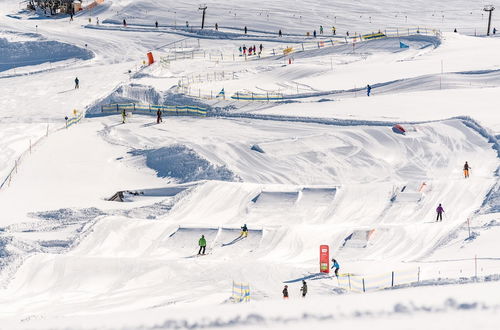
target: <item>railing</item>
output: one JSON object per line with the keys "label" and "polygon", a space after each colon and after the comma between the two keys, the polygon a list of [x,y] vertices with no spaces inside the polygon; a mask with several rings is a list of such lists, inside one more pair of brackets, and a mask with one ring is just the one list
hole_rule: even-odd
{"label": "railing", "polygon": [[125,103],[123,104],[117,103],[115,104],[101,105],[101,113],[121,113],[122,111],[135,113],[150,114],[155,114],[158,110],[162,112],[163,115],[172,116],[207,116],[207,109],[202,107],[194,106],[180,106],[158,105],[147,104]]}
{"label": "railing", "polygon": [[[33,148],[49,136],[49,125],[47,125],[46,133],[36,141],[33,144],[31,140],[29,142],[29,148],[22,153],[15,161],[14,165],[0,185],[0,190],[4,189],[10,185],[12,181],[14,174],[17,174],[19,167],[26,157],[28,155],[32,153]],[[83,113],[74,111],[74,117],[68,118],[64,127],[57,128],[54,132],[56,132],[68,128],[71,126],[76,124],[81,121],[83,117]]]}

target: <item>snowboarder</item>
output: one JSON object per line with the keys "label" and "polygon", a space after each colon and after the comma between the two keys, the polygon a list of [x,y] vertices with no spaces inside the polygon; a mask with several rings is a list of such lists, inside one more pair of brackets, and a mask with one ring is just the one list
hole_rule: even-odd
{"label": "snowboarder", "polygon": [[158,28],[158,21],[155,21],[155,27]]}
{"label": "snowboarder", "polygon": [[289,286],[285,285],[283,291],[282,290],[283,296],[284,299],[288,299],[289,298],[288,291],[288,287]]}
{"label": "snowboarder", "polygon": [[215,30],[218,31],[218,23],[215,23]]}
{"label": "snowboarder", "polygon": [[314,30],[313,33],[314,38],[318,37],[317,36],[316,30]]}
{"label": "snowboarder", "polygon": [[278,33],[279,37],[282,37],[282,33],[281,28]]}
{"label": "snowboarder", "polygon": [[339,277],[338,276],[338,272],[340,267],[337,261],[335,260],[337,259],[332,258],[332,265],[331,269],[334,269],[335,267],[335,272],[334,270],[335,276]]}
{"label": "snowboarder", "polygon": [[126,27],[127,27],[127,24],[125,19],[123,19],[123,26]]}
{"label": "snowboarder", "polygon": [[206,240],[204,236],[205,235],[202,235],[198,243],[200,248],[198,254],[198,255],[203,254],[203,255],[205,254],[206,246]]}
{"label": "snowboarder", "polygon": [[161,110],[157,110],[157,123],[158,125],[161,121],[162,123],[162,112]]}
{"label": "snowboarder", "polygon": [[302,286],[300,290],[302,292],[302,296],[304,299],[307,293],[307,284],[305,280],[302,281]]}
{"label": "snowboarder", "polygon": [[440,203],[436,210],[437,213],[436,222],[441,221],[442,223],[442,213],[444,213],[445,212],[441,204]]}
{"label": "snowboarder", "polygon": [[323,31],[323,27],[324,26],[320,25],[320,34],[323,35],[324,29]]}
{"label": "snowboarder", "polygon": [[372,87],[368,84],[366,90],[367,88],[367,96],[369,97],[370,96]]}
{"label": "snowboarder", "polygon": [[247,33],[248,29],[247,31],[247,26],[245,26],[244,29],[244,34],[248,34]]}
{"label": "snowboarder", "polygon": [[244,224],[241,228],[241,232],[240,237],[248,237],[248,229],[246,224]]}
{"label": "snowboarder", "polygon": [[469,176],[469,169],[471,169],[471,168],[468,163],[467,160],[464,165],[464,168],[463,169],[465,178],[468,178]]}
{"label": "snowboarder", "polygon": [[75,83],[75,89],[79,89],[79,80],[77,76],[74,81]]}

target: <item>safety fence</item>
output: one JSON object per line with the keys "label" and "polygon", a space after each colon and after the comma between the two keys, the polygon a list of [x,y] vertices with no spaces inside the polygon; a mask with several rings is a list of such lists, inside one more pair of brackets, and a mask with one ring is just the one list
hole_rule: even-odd
{"label": "safety fence", "polygon": [[[3,180],[0,185],[0,190],[5,189],[9,187],[15,174],[17,174],[19,167],[26,157],[32,153],[33,149],[49,136],[50,131],[49,130],[49,124],[47,124],[46,133],[41,137],[34,142],[33,143],[31,139],[29,142],[29,147],[22,153],[18,157],[14,162],[14,165],[7,175]],[[81,121],[83,117],[83,113],[74,110],[74,116],[66,119],[66,125],[57,129],[51,132],[57,132],[61,130],[69,128],[71,126],[76,124]]]}
{"label": "safety fence", "polygon": [[195,59],[207,59],[211,61],[222,62],[227,62],[257,60],[270,57],[288,55],[296,53],[349,44],[355,44],[366,41],[385,38],[396,38],[408,36],[421,35],[441,37],[441,33],[439,30],[430,28],[418,27],[400,28],[389,28],[365,34],[360,34],[356,33],[350,36],[333,36],[330,38],[320,37],[316,40],[299,43],[293,43],[277,46],[269,49],[265,48],[261,51],[260,48],[252,55],[242,50],[237,52],[225,53],[221,51],[215,52],[208,52],[205,50],[197,49],[175,52],[160,57],[166,62],[178,60]]}
{"label": "safety fence", "polygon": [[126,103],[114,103],[116,104],[101,105],[101,113],[120,113],[124,112],[146,114],[156,114],[159,110],[163,115],[172,116],[207,116],[207,109],[202,107],[195,106],[159,105],[146,104]]}
{"label": "safety fence", "polygon": [[[422,27],[413,27],[411,28],[390,28],[380,31],[367,34],[359,34],[355,33],[354,36],[333,39],[326,39],[298,44],[291,44],[263,51],[251,56],[241,53],[236,56],[234,54],[225,55],[221,53],[218,55],[213,55],[209,54],[209,59],[215,58],[221,61],[228,58],[234,60],[251,60],[280,55],[285,55],[285,61],[287,55],[324,48],[352,44],[353,49],[361,42],[386,38],[397,38],[406,36],[421,35],[441,37],[441,33],[439,30]],[[189,84],[237,79],[235,72],[222,72],[217,72],[181,77],[179,84],[179,92],[192,97],[211,100],[218,99],[226,99],[224,88],[220,91],[216,91],[212,90],[208,91],[201,88],[194,88]],[[240,101],[278,101],[290,98],[297,98],[296,94],[285,95],[283,92],[267,92],[263,93],[247,92],[239,92],[239,91],[227,98]],[[189,58],[193,59],[199,57],[207,58],[207,53],[200,50],[193,50],[189,55],[183,54],[184,58]],[[353,91],[354,95],[363,88],[354,87]],[[301,94],[299,92],[297,86],[297,94]]]}
{"label": "safety fence", "polygon": [[399,271],[395,271],[378,275],[361,276],[350,274],[344,274],[337,277],[339,287],[349,291],[358,292],[365,292],[381,290],[398,285],[416,282],[420,281],[420,268],[413,268],[407,270]]}
{"label": "safety fence", "polygon": [[238,283],[233,281],[232,286],[232,294],[230,298],[230,301],[237,303],[244,302],[249,302],[250,300],[250,285],[247,283]]}

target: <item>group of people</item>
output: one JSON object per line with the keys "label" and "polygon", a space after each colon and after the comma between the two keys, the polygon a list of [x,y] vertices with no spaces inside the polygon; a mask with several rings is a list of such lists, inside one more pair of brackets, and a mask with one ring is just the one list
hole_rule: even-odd
{"label": "group of people", "polygon": [[[306,281],[304,279],[302,282],[302,285],[300,289],[300,292],[303,298],[305,298],[307,294],[308,290]],[[289,298],[288,285],[285,285],[283,290],[282,291],[283,297],[284,299],[288,299]]]}
{"label": "group of people", "polygon": [[[205,237],[206,236],[202,235],[198,242],[198,243],[199,248],[198,255],[205,255],[206,251],[207,242]],[[244,224],[241,228],[241,232],[239,238],[244,238],[248,237],[248,228],[246,224]]]}
{"label": "group of people", "polygon": [[[441,203],[440,203],[436,209],[436,222],[442,222],[443,217],[443,213],[445,213],[445,211]],[[469,165],[467,161],[466,161],[463,167],[464,178],[469,178],[469,175],[471,167]]]}
{"label": "group of people", "polygon": [[[307,284],[305,280],[302,280],[302,285],[300,289],[301,294],[303,298],[305,298],[307,294],[308,290]],[[338,277],[338,272],[340,267],[337,261],[333,257],[332,261],[332,265],[331,269],[335,269],[334,271],[336,276]],[[283,290],[282,291],[283,297],[284,299],[288,299],[289,297],[288,285],[285,285]]]}
{"label": "group of people", "polygon": [[255,45],[248,47],[248,48],[244,45],[239,47],[240,56],[247,56],[247,52],[248,54],[248,56],[257,55],[261,56],[259,55],[262,53],[263,49],[263,45],[261,44],[260,44],[258,49],[259,51],[257,54],[257,49]]}

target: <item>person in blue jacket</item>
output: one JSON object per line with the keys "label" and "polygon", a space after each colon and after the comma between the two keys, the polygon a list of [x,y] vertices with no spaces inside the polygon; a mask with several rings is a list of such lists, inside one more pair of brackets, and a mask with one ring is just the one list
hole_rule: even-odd
{"label": "person in blue jacket", "polygon": [[335,276],[339,277],[338,276],[338,272],[340,267],[337,261],[333,258],[332,259],[332,265],[331,269],[334,269],[335,267]]}
{"label": "person in blue jacket", "polygon": [[370,96],[372,87],[368,84],[366,90],[367,88],[367,96],[369,97]]}

